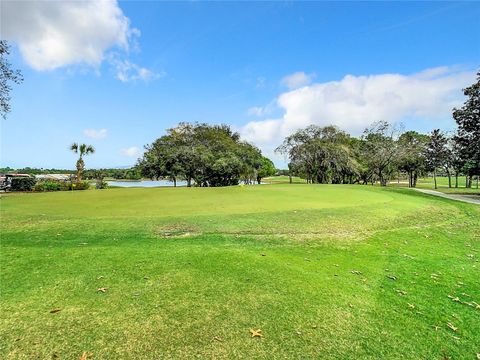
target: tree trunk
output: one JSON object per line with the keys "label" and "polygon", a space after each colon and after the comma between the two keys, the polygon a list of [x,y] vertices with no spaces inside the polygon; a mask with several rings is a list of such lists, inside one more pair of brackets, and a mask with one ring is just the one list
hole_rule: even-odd
{"label": "tree trunk", "polygon": [[293,176],[289,175],[289,183],[292,184],[292,177]]}
{"label": "tree trunk", "polygon": [[84,162],[81,156],[76,163],[77,173],[77,183],[81,182],[84,170]]}
{"label": "tree trunk", "polygon": [[470,182],[469,181],[469,177],[470,176],[466,175],[466,179],[465,180],[466,184],[465,186],[466,188],[470,188],[471,186]]}
{"label": "tree trunk", "polygon": [[447,174],[448,178],[449,188],[453,187],[452,186],[451,181],[451,174],[449,170],[447,168]]}
{"label": "tree trunk", "polygon": [[414,172],[413,185],[414,189],[416,187],[418,176],[417,172]]}
{"label": "tree trunk", "polygon": [[455,175],[455,188],[458,188],[458,172],[456,172]]}
{"label": "tree trunk", "polygon": [[187,179],[187,187],[191,187],[191,180],[192,180],[189,176]]}
{"label": "tree trunk", "polygon": [[436,169],[433,170],[434,184],[434,188],[437,189],[437,185],[436,174]]}
{"label": "tree trunk", "polygon": [[173,177],[174,187],[176,187],[177,186],[176,181],[176,177]]}

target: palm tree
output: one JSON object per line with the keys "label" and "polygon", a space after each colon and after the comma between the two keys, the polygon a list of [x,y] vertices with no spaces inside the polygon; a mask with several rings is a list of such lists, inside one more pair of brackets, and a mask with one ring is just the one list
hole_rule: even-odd
{"label": "palm tree", "polygon": [[85,166],[83,159],[83,156],[94,153],[95,151],[94,147],[90,145],[73,143],[70,147],[70,150],[77,154],[78,153],[79,154],[79,158],[76,163],[77,175],[77,182],[81,181]]}

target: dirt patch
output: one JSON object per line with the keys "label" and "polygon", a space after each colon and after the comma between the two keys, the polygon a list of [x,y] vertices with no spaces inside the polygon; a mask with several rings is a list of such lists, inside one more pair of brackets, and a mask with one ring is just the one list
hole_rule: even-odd
{"label": "dirt patch", "polygon": [[169,224],[157,227],[154,230],[154,234],[159,237],[166,238],[180,238],[201,235],[200,229],[190,224],[178,223],[172,223],[174,224]]}

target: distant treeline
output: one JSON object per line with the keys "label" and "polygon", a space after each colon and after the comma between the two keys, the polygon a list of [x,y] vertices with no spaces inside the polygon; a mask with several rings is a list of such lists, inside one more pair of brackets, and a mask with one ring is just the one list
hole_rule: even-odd
{"label": "distant treeline", "polygon": [[[141,174],[139,169],[132,167],[133,168],[121,169],[110,168],[100,169],[93,169],[85,170],[83,176],[87,179],[110,178],[117,179],[134,180],[138,180],[142,178]],[[50,174],[70,174],[74,175],[78,172],[76,170],[68,169],[57,169],[53,168],[49,169],[25,167],[26,168],[15,168],[5,167],[0,169],[0,174],[17,173],[27,174],[31,175]]]}

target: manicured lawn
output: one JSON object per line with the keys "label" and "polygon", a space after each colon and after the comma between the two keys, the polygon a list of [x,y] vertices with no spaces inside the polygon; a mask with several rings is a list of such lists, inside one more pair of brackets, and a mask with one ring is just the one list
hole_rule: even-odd
{"label": "manicured lawn", "polygon": [[[118,189],[32,194],[11,194],[1,197],[1,268],[0,359],[77,359],[85,352],[93,354],[88,359],[244,358],[249,359],[475,359],[480,349],[480,207],[421,194],[409,190],[366,186],[285,184],[223,188]],[[261,329],[262,338],[251,338],[249,329]]]}
{"label": "manicured lawn", "polygon": [[[465,188],[465,177],[461,176],[458,180],[458,186],[459,187],[455,188],[455,180],[452,176],[452,185],[451,189],[448,185],[448,177],[437,177],[437,191],[449,194],[480,195],[480,188],[477,188],[477,184],[476,179],[474,180],[471,188]],[[417,182],[417,188],[435,190],[433,177],[427,177],[423,178],[419,178]],[[401,180],[399,184],[398,181],[392,180],[388,186],[401,187],[408,187],[408,180]]]}
{"label": "manicured lawn", "polygon": [[[474,180],[471,188],[465,188],[465,177],[461,176],[458,180],[458,186],[459,187],[455,188],[455,179],[456,178],[452,177],[452,186],[450,189],[448,186],[448,177],[437,177],[437,191],[446,193],[461,194],[465,194],[480,195],[480,190],[477,186],[476,180]],[[418,187],[428,189],[434,189],[434,182],[433,178],[423,178],[419,179],[418,183]]]}
{"label": "manicured lawn", "polygon": [[[275,184],[282,183],[290,183],[290,179],[289,176],[279,175],[281,176],[275,176],[269,177],[262,179],[262,182]],[[306,183],[306,180],[299,177],[293,176],[292,179],[292,183],[299,184]]]}

